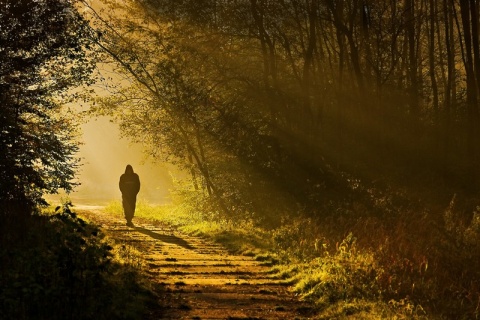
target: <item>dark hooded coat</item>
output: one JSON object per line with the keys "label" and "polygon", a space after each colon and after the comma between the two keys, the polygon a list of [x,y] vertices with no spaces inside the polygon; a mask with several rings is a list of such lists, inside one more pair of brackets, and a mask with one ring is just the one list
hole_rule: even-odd
{"label": "dark hooded coat", "polygon": [[119,183],[119,187],[122,194],[122,202],[126,219],[129,221],[132,219],[135,211],[136,203],[136,197],[140,189],[140,182],[138,174],[134,173],[133,169],[131,165],[126,165],[125,173],[121,175]]}

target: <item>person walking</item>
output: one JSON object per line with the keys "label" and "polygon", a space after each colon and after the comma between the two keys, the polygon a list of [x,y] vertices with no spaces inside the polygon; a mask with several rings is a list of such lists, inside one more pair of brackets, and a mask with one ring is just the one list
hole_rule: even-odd
{"label": "person walking", "polygon": [[133,227],[132,220],[134,216],[136,205],[136,198],[138,193],[140,189],[140,180],[138,174],[134,173],[132,165],[127,165],[124,174],[120,175],[119,187],[122,194],[122,203],[124,211],[125,218],[127,222],[127,226]]}

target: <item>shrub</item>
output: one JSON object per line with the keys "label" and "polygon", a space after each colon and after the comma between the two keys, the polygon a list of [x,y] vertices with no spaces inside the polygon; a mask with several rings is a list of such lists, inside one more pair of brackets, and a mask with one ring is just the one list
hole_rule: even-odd
{"label": "shrub", "polygon": [[0,278],[0,318],[7,319],[141,319],[147,303],[153,295],[142,282],[139,271],[129,266],[122,265],[114,258],[113,249],[99,228],[80,219],[69,209],[71,205],[67,204],[52,215],[34,214],[28,220],[25,231],[21,236],[3,237],[0,252],[1,269]]}

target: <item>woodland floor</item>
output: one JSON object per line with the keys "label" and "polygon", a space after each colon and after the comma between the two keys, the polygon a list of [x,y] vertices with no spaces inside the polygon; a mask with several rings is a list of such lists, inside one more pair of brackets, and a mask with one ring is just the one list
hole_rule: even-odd
{"label": "woodland floor", "polygon": [[106,234],[118,242],[131,245],[140,252],[147,266],[147,272],[151,280],[163,287],[160,303],[165,307],[160,311],[152,311],[151,319],[302,319],[310,319],[313,315],[313,309],[311,305],[301,300],[292,293],[288,284],[270,273],[270,266],[251,257],[229,253],[225,248],[204,238],[187,235],[172,227],[165,224],[134,218],[135,227],[127,227],[124,220],[106,213],[99,207],[77,208],[78,214],[100,225]]}

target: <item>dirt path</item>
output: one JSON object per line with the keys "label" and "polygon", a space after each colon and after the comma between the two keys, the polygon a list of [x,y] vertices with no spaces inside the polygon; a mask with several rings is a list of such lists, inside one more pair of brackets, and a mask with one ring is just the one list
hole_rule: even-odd
{"label": "dirt path", "polygon": [[154,315],[151,319],[298,319],[309,319],[313,309],[307,304],[298,300],[281,279],[276,278],[269,273],[270,267],[250,257],[230,254],[221,246],[204,239],[183,234],[170,226],[134,219],[135,227],[127,227],[124,220],[107,214],[99,207],[85,207],[76,209],[79,214],[101,225],[109,236],[130,244],[142,252],[149,267],[149,273],[152,280],[164,285],[166,289],[163,299],[167,306],[162,315]]}

